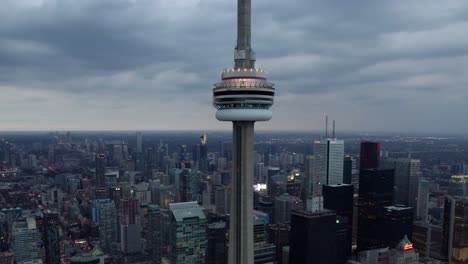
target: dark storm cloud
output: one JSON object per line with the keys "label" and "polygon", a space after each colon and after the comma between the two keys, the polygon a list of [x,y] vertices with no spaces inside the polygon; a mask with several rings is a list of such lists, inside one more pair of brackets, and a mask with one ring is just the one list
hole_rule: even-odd
{"label": "dark storm cloud", "polygon": [[[235,45],[236,1],[202,0],[30,0],[20,1],[6,0],[0,11],[0,91],[8,102],[0,107],[1,111],[17,116],[16,121],[0,117],[6,129],[82,129],[93,128],[122,129],[162,129],[167,128],[202,129],[226,127],[214,120],[210,97],[212,84],[217,81],[221,70],[232,65],[232,55]],[[454,123],[463,116],[464,104],[468,98],[467,86],[468,80],[464,71],[468,66],[468,38],[465,33],[468,23],[468,5],[463,0],[455,1],[370,1],[253,0],[253,46],[257,54],[257,65],[267,70],[278,89],[274,120],[262,126],[269,129],[314,129],[326,112],[342,120],[344,129],[395,130],[419,130],[450,131],[449,127],[439,127],[430,118],[450,116]],[[415,121],[401,119],[401,115],[416,116]],[[436,116],[429,112],[426,105],[435,106]]]}

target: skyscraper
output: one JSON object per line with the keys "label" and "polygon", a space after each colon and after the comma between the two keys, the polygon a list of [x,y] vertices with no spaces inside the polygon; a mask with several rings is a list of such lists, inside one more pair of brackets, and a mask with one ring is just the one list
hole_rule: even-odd
{"label": "skyscraper", "polygon": [[456,175],[452,176],[450,181],[449,183],[448,194],[454,196],[460,196],[464,197],[468,196],[468,175]]}
{"label": "skyscraper", "polygon": [[397,204],[401,204],[415,208],[417,208],[417,204],[418,188],[420,174],[420,160],[412,159],[385,159],[381,161],[381,167],[388,169],[395,169],[395,175],[394,184],[395,188],[394,203]]}
{"label": "skyscraper", "polygon": [[353,160],[350,156],[346,156],[344,157],[343,172],[343,183],[347,184],[351,184],[352,182],[353,161]]}
{"label": "skyscraper", "polygon": [[336,225],[336,255],[337,263],[344,263],[349,257],[351,255],[352,245],[353,218],[354,200],[354,186],[349,184],[344,184],[340,185],[323,185],[323,196],[324,202],[323,206],[325,209],[334,210],[337,218]]}
{"label": "skyscraper", "polygon": [[468,197],[460,197],[448,196],[445,198],[444,215],[443,226],[442,249],[443,253],[448,259],[448,263],[452,264],[465,263],[468,259]]}
{"label": "skyscraper", "polygon": [[251,47],[251,0],[238,0],[238,24],[237,45],[235,51],[235,68],[223,71],[221,82],[216,84],[213,90],[214,98],[214,104],[217,109],[216,118],[221,121],[233,121],[233,173],[231,182],[232,186],[229,253],[228,264],[253,263],[254,258],[253,245],[253,232],[252,215],[253,205],[254,133],[254,122],[259,121],[267,121],[271,119],[272,113],[269,109],[273,103],[275,90],[272,83],[267,82],[266,76],[263,70],[255,68],[255,54]]}
{"label": "skyscraper", "polygon": [[197,149],[198,167],[198,168],[201,172],[206,173],[208,172],[208,165],[207,146],[207,138],[206,134],[203,134],[200,138],[200,143],[201,144],[197,145]]}
{"label": "skyscraper", "polygon": [[152,264],[162,264],[162,228],[161,217],[162,219],[161,211],[159,206],[154,204],[149,204],[147,210],[147,226],[145,235],[146,243],[146,250],[147,261]]}
{"label": "skyscraper", "polygon": [[116,245],[117,241],[118,232],[117,231],[118,227],[117,220],[117,210],[115,204],[112,200],[108,199],[98,199],[93,201],[92,216],[93,222],[99,225],[99,241],[102,249],[107,253],[112,254],[115,250]]}
{"label": "skyscraper", "polygon": [[15,254],[15,259],[16,263],[21,263],[24,261],[31,261],[39,258],[39,244],[40,236],[37,228],[35,219],[30,217],[17,219],[13,224],[12,233],[12,248]]}
{"label": "skyscraper", "polygon": [[120,221],[120,235],[121,251],[125,254],[129,254],[138,253],[142,251],[141,237],[141,229],[142,229],[140,221],[140,204],[138,199],[132,198],[127,199],[121,199],[119,211]]}
{"label": "skyscraper", "polygon": [[144,163],[143,146],[143,137],[141,132],[136,132],[136,146],[134,159],[135,163],[135,169],[138,170],[143,170]]}
{"label": "skyscraper", "polygon": [[335,244],[336,236],[336,215],[333,211],[325,210],[317,212],[310,212],[299,210],[292,212],[291,222],[290,249],[289,264],[296,264],[310,263],[319,264],[328,264],[335,263],[336,259],[336,248]]}
{"label": "skyscraper", "polygon": [[107,161],[107,157],[106,155],[102,153],[98,153],[95,157],[95,185],[96,183],[95,192],[95,198],[98,199],[103,199],[107,198],[107,192],[105,184],[105,177]]}
{"label": "skyscraper", "polygon": [[377,241],[383,246],[391,247],[392,248],[396,246],[403,236],[407,236],[410,240],[412,237],[413,213],[413,208],[409,207],[395,205],[393,206],[388,206],[381,208],[377,218]]}
{"label": "skyscraper", "polygon": [[360,169],[374,169],[378,168],[379,164],[380,150],[380,143],[374,142],[361,142],[360,155]]}
{"label": "skyscraper", "polygon": [[275,262],[276,254],[276,248],[274,244],[269,243],[269,226],[270,222],[268,214],[258,211],[254,211],[254,216],[253,220],[254,228],[254,237],[253,235],[254,243],[254,264],[266,264]]}
{"label": "skyscraper", "polygon": [[292,210],[297,209],[296,206],[297,202],[296,197],[292,196],[287,193],[275,198],[274,205],[274,211],[275,209],[274,218],[274,222],[277,223],[283,223],[290,222]]}
{"label": "skyscraper", "polygon": [[59,224],[59,214],[56,212],[45,212],[43,219],[42,227],[44,246],[45,255],[46,259],[46,263],[60,263],[60,247]]}
{"label": "skyscraper", "polygon": [[344,140],[338,140],[335,138],[327,138],[314,142],[314,155],[315,159],[314,168],[314,177],[320,178],[321,184],[325,184],[330,185],[343,183],[343,175],[344,153]]}
{"label": "skyscraper", "polygon": [[184,264],[186,263],[201,264],[205,263],[206,235],[207,220],[203,212],[202,208],[197,205],[197,202],[186,202],[184,203],[174,203],[169,205],[169,209],[171,214],[170,226],[169,230],[170,236],[169,242],[171,250],[170,251],[170,264]]}
{"label": "skyscraper", "polygon": [[359,184],[359,202],[358,225],[357,242],[359,251],[363,251],[380,247],[381,245],[377,235],[379,227],[377,221],[378,214],[384,206],[391,206],[393,203],[393,192],[394,170],[370,169],[364,169],[360,171]]}
{"label": "skyscraper", "polygon": [[227,248],[226,239],[227,227],[226,222],[221,221],[219,222],[215,222],[208,225],[207,230],[207,247],[206,259],[205,264],[212,264],[225,263],[227,259]]}
{"label": "skyscraper", "polygon": [[418,193],[417,204],[417,212],[416,216],[419,221],[420,219],[423,223],[427,223],[428,212],[429,194],[429,181],[422,179],[420,180],[419,181]]}

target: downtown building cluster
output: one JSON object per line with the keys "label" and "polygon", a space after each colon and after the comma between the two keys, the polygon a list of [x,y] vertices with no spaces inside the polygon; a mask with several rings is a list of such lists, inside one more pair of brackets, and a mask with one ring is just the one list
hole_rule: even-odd
{"label": "downtown building cluster", "polygon": [[[0,222],[1,240],[0,263],[223,263],[227,261],[231,244],[230,233],[230,218],[232,207],[232,145],[227,141],[209,142],[206,135],[194,138],[191,143],[176,144],[145,140],[141,134],[116,142],[112,139],[103,140],[55,134],[51,144],[37,152],[28,144],[11,143],[11,155],[18,155],[26,149],[38,156],[38,169],[32,170],[2,160],[2,171],[6,172],[2,177]],[[448,177],[446,188],[432,178],[423,178],[422,162],[416,159],[396,157],[382,149],[380,143],[362,142],[358,151],[345,153],[345,140],[325,137],[320,139],[302,143],[304,152],[292,151],[270,141],[257,144],[253,155],[252,210],[252,234],[254,263],[463,263],[467,257],[466,233],[468,176],[456,175]],[[128,145],[128,160],[114,153],[124,145]],[[49,157],[49,147],[54,149],[54,157]],[[137,155],[138,148],[145,154]],[[138,169],[138,157],[142,160]]]}

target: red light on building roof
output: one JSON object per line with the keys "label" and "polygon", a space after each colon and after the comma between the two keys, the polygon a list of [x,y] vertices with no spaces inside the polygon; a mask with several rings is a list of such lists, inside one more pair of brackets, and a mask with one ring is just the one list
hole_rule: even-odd
{"label": "red light on building roof", "polygon": [[408,251],[413,249],[413,244],[405,244],[403,249],[404,251]]}

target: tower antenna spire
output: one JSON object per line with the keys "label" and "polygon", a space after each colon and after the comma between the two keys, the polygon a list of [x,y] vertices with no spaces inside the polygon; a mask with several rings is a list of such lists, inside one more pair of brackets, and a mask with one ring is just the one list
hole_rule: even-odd
{"label": "tower antenna spire", "polygon": [[235,51],[235,68],[238,69],[255,69],[255,54],[251,47],[251,0],[238,0],[238,10],[237,33],[237,45]]}
{"label": "tower antenna spire", "polygon": [[333,120],[333,136],[331,137],[335,138],[335,120]]}
{"label": "tower antenna spire", "polygon": [[326,131],[325,138],[328,138],[328,115],[326,115],[325,126],[326,126],[326,130],[325,133]]}

